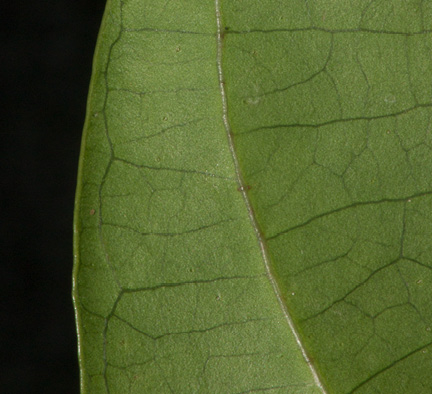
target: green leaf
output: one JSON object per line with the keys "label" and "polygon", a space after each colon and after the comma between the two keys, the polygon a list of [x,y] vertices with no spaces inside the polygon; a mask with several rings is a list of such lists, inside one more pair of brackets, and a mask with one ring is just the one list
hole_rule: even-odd
{"label": "green leaf", "polygon": [[230,393],[266,391],[284,393],[429,393],[432,389],[432,240],[432,3],[418,0],[373,1],[327,0],[228,0],[202,1],[110,0],[107,5],[96,52],[81,154],[75,214],[75,253],[74,288],[83,393]]}

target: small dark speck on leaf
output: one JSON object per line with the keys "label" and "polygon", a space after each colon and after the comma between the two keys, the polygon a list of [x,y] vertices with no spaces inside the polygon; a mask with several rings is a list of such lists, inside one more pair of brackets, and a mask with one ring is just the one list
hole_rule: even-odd
{"label": "small dark speck on leaf", "polygon": [[240,192],[245,191],[247,191],[251,189],[251,186],[249,185],[244,185],[246,186],[241,186],[236,189]]}
{"label": "small dark speck on leaf", "polygon": [[91,209],[89,213],[89,214],[93,216],[95,213],[96,212],[95,209]]}

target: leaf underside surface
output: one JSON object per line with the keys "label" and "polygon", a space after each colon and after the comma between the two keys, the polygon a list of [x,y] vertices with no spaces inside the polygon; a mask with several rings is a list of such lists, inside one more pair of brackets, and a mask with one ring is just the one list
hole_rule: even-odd
{"label": "leaf underside surface", "polygon": [[432,389],[432,208],[432,2],[412,0],[380,1],[324,0],[215,0],[108,0],[96,51],[80,163],[75,215],[74,299],[77,317],[82,393],[246,393],[266,391],[273,393],[431,393]]}

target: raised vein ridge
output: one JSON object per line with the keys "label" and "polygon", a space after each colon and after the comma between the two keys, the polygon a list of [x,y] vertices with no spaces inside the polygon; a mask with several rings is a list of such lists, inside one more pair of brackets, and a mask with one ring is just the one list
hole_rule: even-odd
{"label": "raised vein ridge", "polygon": [[220,0],[215,0],[215,7],[217,27],[217,32],[216,36],[217,42],[217,66],[219,85],[222,103],[222,115],[224,127],[226,131],[230,151],[233,159],[237,182],[245,204],[247,209],[248,215],[258,241],[264,263],[267,276],[271,284],[280,307],[298,346],[313,376],[316,385],[321,389],[322,393],[327,394],[327,393],[319,377],[316,369],[311,360],[308,356],[305,348],[300,339],[299,334],[295,326],[292,318],[282,297],[280,289],[271,270],[270,259],[266,247],[263,236],[260,230],[250,201],[247,192],[247,187],[244,181],[235,148],[232,130],[228,117],[227,97],[226,95],[224,77],[222,62],[223,36],[224,38],[222,23]]}

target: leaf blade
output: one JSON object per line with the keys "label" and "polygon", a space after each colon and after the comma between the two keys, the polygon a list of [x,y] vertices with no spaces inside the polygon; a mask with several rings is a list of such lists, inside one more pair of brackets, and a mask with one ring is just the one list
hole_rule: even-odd
{"label": "leaf blade", "polygon": [[[96,55],[81,157],[75,225],[74,295],[80,341],[83,392],[155,392],[245,391],[320,392],[277,300],[288,307],[301,339],[329,392],[403,392],[428,388],[430,332],[429,265],[430,167],[430,99],[431,69],[427,26],[428,5],[416,10],[414,2],[401,3],[392,14],[385,4],[354,8],[347,2],[290,3],[222,3],[219,18],[214,4],[193,1],[186,3],[108,2]],[[272,266],[264,263],[260,245],[268,250]],[[278,284],[271,286],[273,274]]]}
{"label": "leaf blade", "polygon": [[[89,176],[88,189],[82,189],[78,204],[76,245],[79,249],[76,264],[76,298],[81,336],[83,392],[120,392],[127,386],[132,392],[199,391],[214,390],[241,391],[274,387],[292,392],[316,392],[313,380],[294,339],[289,333],[267,277],[253,230],[235,179],[235,171],[222,123],[222,107],[216,66],[216,36],[172,31],[153,31],[130,29],[126,25],[110,40],[107,60],[100,60],[105,90],[97,93],[104,103],[98,108],[98,132],[106,137],[108,150],[100,151],[90,139],[94,130],[87,125],[86,148],[83,152],[82,177]],[[104,171],[93,174],[92,156],[101,161]],[[121,2],[108,3],[106,15],[112,16]],[[202,71],[191,77],[190,65],[198,62]],[[208,10],[214,22],[212,29],[216,31],[215,7],[212,3]],[[92,97],[88,114],[94,113]],[[263,334],[268,340],[254,340]],[[128,22],[128,17],[122,14],[121,19]],[[89,246],[79,238],[88,239]]]}

